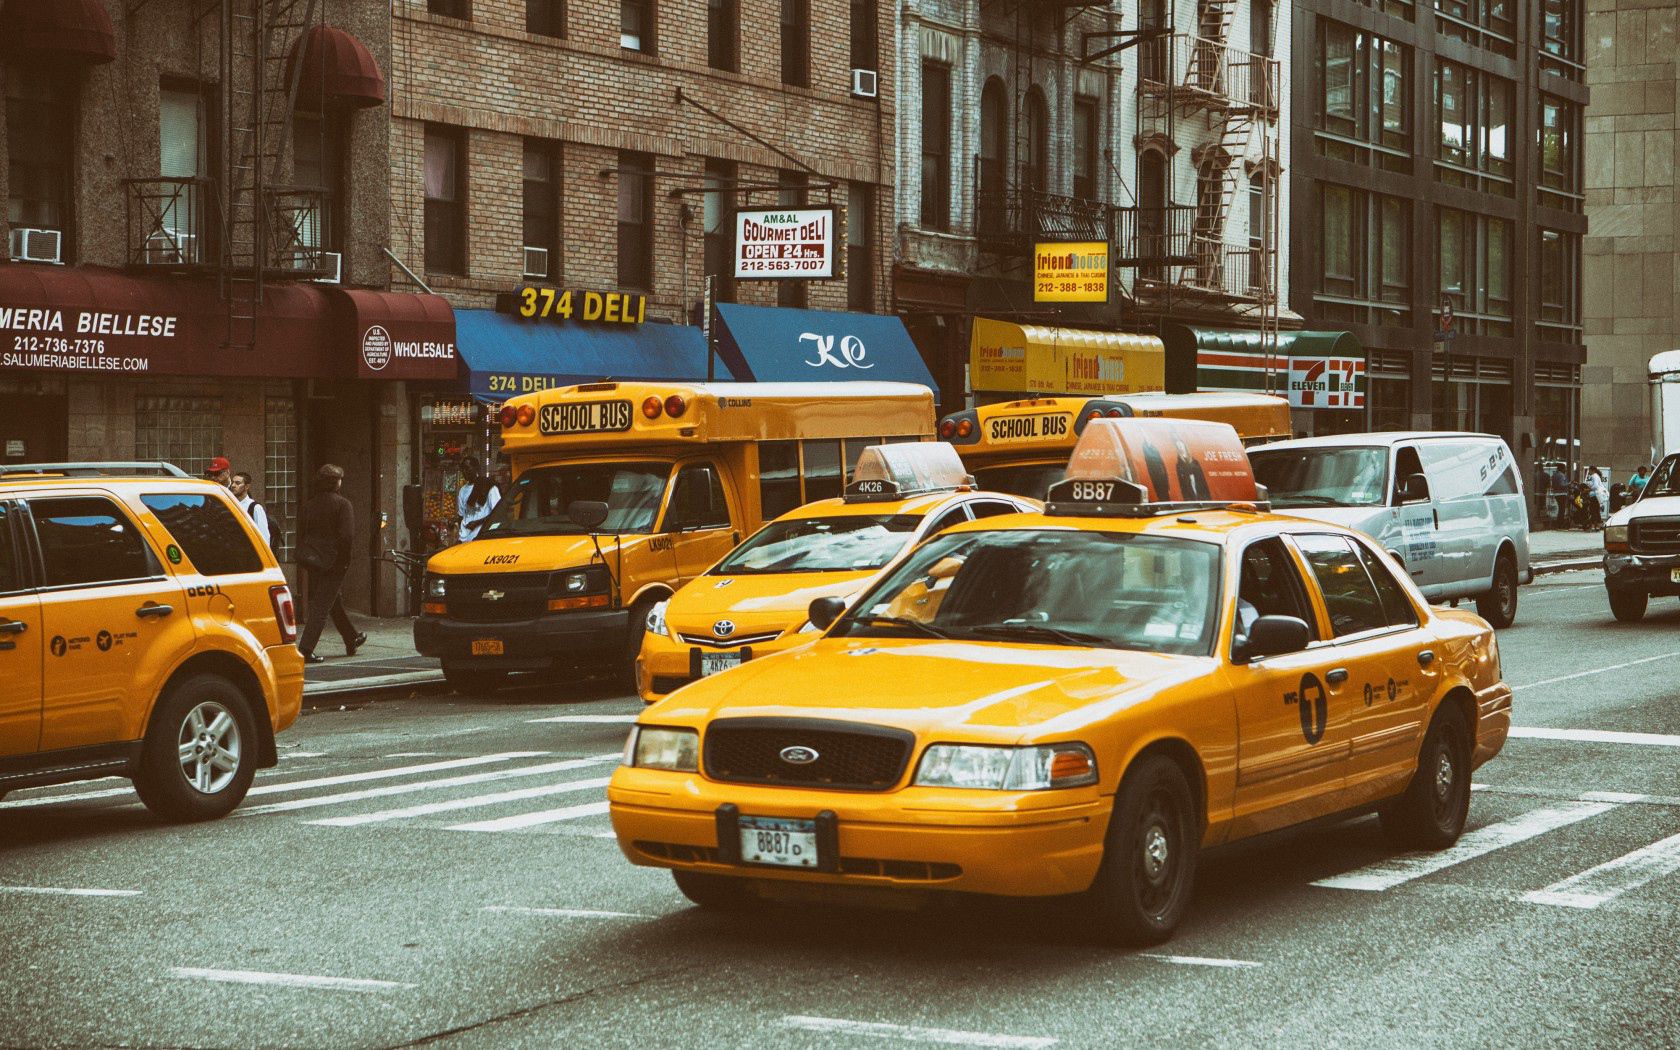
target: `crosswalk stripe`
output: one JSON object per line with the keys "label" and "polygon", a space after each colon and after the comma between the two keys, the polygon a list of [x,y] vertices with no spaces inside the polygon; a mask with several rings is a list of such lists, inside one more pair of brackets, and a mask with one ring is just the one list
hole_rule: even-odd
{"label": "crosswalk stripe", "polygon": [[614,754],[580,759],[575,759],[439,779],[384,786],[309,798],[297,799],[238,809],[231,815],[238,817],[306,809],[414,792],[484,783],[554,772],[562,772],[616,760],[621,756]]}
{"label": "crosswalk stripe", "polygon": [[460,831],[500,832],[516,830],[603,814],[610,810],[607,801],[586,804],[478,822],[450,826],[448,830]]}
{"label": "crosswalk stripe", "polygon": [[639,714],[598,714],[594,715],[566,715],[546,717],[526,720],[528,724],[549,723],[572,724],[630,724],[637,721]]}
{"label": "crosswalk stripe", "polygon": [[1340,875],[1315,881],[1312,886],[1363,891],[1383,891],[1613,809],[1616,804],[1605,802],[1566,802],[1531,811],[1520,816],[1484,827],[1463,836],[1456,845],[1438,852],[1405,854]]}
{"label": "crosswalk stripe", "polygon": [[526,788],[383,811],[309,821],[312,825],[351,827],[380,822],[420,817],[442,812],[493,805],[571,792],[603,788],[609,783],[608,777]]}
{"label": "crosswalk stripe", "polygon": [[1518,738],[1600,743],[1625,744],[1670,747],[1680,747],[1680,735],[1656,734],[1651,733],[1582,729],[1565,729],[1538,727],[1512,727],[1509,731],[1509,737]]}
{"label": "crosswalk stripe", "polygon": [[1655,880],[1680,870],[1680,833],[1585,871],[1540,890],[1525,894],[1523,899],[1529,902],[1585,909],[1592,909]]}

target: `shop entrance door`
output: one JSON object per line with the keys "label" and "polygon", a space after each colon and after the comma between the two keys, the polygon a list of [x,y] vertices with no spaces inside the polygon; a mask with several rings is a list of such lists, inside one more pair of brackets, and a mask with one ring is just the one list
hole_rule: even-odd
{"label": "shop entrance door", "polygon": [[0,464],[64,462],[68,459],[67,424],[67,400],[65,396],[6,394],[0,396]]}

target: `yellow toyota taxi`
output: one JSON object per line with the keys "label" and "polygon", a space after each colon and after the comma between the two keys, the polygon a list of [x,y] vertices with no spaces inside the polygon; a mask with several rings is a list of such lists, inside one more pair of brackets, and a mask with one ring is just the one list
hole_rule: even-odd
{"label": "yellow toyota taxi", "polygon": [[166,820],[189,821],[221,817],[243,800],[256,770],[277,764],[275,735],[298,719],[302,698],[303,660],[296,647],[294,600],[270,549],[223,487],[160,463],[83,463],[0,467],[0,796],[15,789],[112,776],[130,777],[144,805]]}
{"label": "yellow toyota taxi", "polygon": [[[680,890],[702,906],[744,908],[762,897],[846,897],[948,890],[1021,897],[1076,896],[1081,923],[1117,943],[1158,943],[1171,935],[1189,905],[1199,850],[1327,816],[1375,810],[1397,843],[1439,849],[1457,840],[1467,819],[1471,771],[1502,749],[1512,706],[1492,628],[1469,612],[1431,608],[1382,550],[1350,529],[1265,513],[1235,432],[1220,423],[1105,419],[1088,426],[1045,510],[961,524],[907,552],[850,604],[819,598],[809,612],[824,634],[812,643],[690,685],[643,711],[608,790],[618,844],[634,864],[672,868]],[[1170,492],[1153,491],[1146,465],[1160,457]],[[1179,485],[1204,497],[1184,502]]]}
{"label": "yellow toyota taxi", "polygon": [[948,443],[926,442],[865,447],[844,497],[813,502],[776,519],[650,612],[637,664],[637,685],[644,700],[652,702],[690,682],[816,639],[806,611],[815,598],[855,595],[891,558],[923,539],[961,522],[1039,509],[1037,502],[997,493],[977,492],[955,451]]}

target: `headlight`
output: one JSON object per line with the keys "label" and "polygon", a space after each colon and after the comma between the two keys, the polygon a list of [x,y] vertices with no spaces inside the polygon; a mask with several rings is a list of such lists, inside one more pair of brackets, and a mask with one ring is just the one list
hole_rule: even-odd
{"label": "headlight", "polygon": [[425,597],[429,599],[442,600],[446,598],[446,578],[428,573],[425,577]]}
{"label": "headlight", "polygon": [[914,782],[918,785],[993,790],[1022,791],[1067,788],[1095,783],[1098,777],[1094,755],[1086,744],[1069,742],[1042,746],[1005,747],[938,744],[930,746],[924,754]]}
{"label": "headlight", "polygon": [[698,732],[692,729],[656,727],[638,727],[628,748],[632,759],[631,764],[637,767],[692,772],[698,769]]}
{"label": "headlight", "polygon": [[1603,541],[1606,549],[1626,548],[1629,541],[1628,536],[1629,528],[1627,524],[1606,526],[1603,531]]}
{"label": "headlight", "polygon": [[658,601],[650,608],[646,620],[646,631],[651,634],[664,635],[667,629],[665,616],[668,606],[668,601]]}
{"label": "headlight", "polygon": [[578,570],[559,574],[552,586],[552,593],[557,597],[583,594],[588,590],[590,582],[590,574],[584,570]]}

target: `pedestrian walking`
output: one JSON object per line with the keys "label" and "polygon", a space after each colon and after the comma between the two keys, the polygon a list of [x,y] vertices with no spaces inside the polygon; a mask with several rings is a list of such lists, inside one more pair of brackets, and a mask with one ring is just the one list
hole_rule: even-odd
{"label": "pedestrian walking", "polygon": [[314,652],[329,616],[342,638],[349,657],[366,642],[366,635],[356,631],[343,606],[340,594],[349,563],[354,531],[352,506],[339,492],[344,475],[343,468],[328,463],[317,470],[313,494],[303,506],[299,516],[298,560],[305,572],[307,582],[305,627],[298,645],[307,662],[318,663],[325,659]]}
{"label": "pedestrian walking", "polygon": [[275,545],[275,538],[268,513],[263,504],[255,499],[251,493],[253,478],[249,471],[239,471],[232,474],[229,485],[230,493],[241,508],[252,519],[257,531],[272,550]]}
{"label": "pedestrian walking", "polygon": [[1586,481],[1587,497],[1591,503],[1589,507],[1588,528],[1602,527],[1602,520],[1608,516],[1608,488],[1598,468],[1594,467],[1589,469]]}
{"label": "pedestrian walking", "polygon": [[500,496],[493,480],[483,472],[481,465],[476,457],[468,455],[461,460],[462,485],[457,495],[459,525],[457,531],[458,542],[465,543],[476,539],[482,526],[500,501]]}
{"label": "pedestrian walking", "polygon": [[1570,484],[1568,476],[1563,469],[1562,464],[1554,465],[1551,477],[1551,491],[1555,507],[1555,526],[1561,529],[1567,526],[1569,518]]}
{"label": "pedestrian walking", "polygon": [[216,456],[211,458],[205,474],[206,479],[214,481],[225,487],[229,487],[231,479],[230,475],[231,465],[229,460],[222,456]]}

